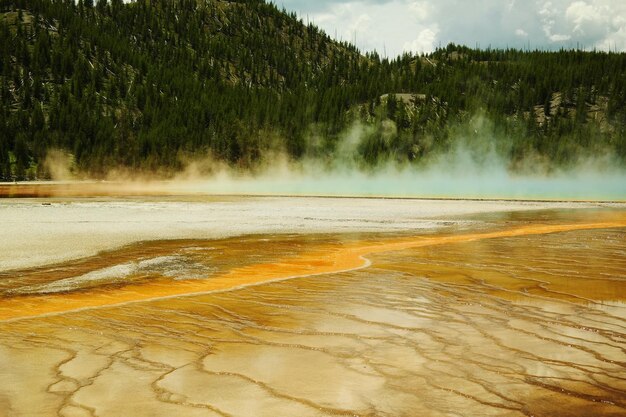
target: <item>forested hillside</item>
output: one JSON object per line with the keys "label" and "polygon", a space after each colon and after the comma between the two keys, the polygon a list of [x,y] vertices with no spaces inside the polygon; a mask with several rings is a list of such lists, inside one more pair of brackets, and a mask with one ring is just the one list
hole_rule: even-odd
{"label": "forested hillside", "polygon": [[203,0],[141,0],[126,4],[119,0],[32,0],[14,1],[0,0],[0,180],[47,178],[49,174],[43,162],[50,150],[61,150],[71,157],[77,171],[97,177],[116,167],[145,172],[174,173],[187,160],[206,154],[242,169],[253,169],[268,151],[287,153],[290,158],[332,160],[347,130],[356,125],[361,127],[351,158],[364,169],[389,161],[417,164],[463,140],[469,146],[480,146],[487,139],[515,170],[538,157],[555,167],[571,164],[588,155],[611,154],[623,163],[626,159],[626,54],[572,51],[553,52],[505,50],[477,50],[451,45],[428,56],[404,56],[391,61],[374,54],[362,54],[352,45],[335,42],[313,25],[305,25],[297,17],[261,0],[233,1]]}

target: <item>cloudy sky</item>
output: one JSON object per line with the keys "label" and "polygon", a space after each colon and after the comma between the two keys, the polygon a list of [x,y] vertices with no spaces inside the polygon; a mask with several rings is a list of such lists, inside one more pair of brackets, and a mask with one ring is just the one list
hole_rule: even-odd
{"label": "cloudy sky", "polygon": [[392,58],[404,51],[419,52],[430,52],[440,45],[445,47],[449,42],[482,47],[505,47],[553,49],[577,47],[591,49],[626,51],[626,0],[273,0],[277,5],[296,12],[306,21],[307,17],[333,37],[354,42],[363,51],[376,50]]}

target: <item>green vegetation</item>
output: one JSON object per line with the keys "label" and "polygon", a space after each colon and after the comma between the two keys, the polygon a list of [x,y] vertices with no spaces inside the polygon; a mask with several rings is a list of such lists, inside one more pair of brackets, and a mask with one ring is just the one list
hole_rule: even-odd
{"label": "green vegetation", "polygon": [[551,167],[575,164],[580,157],[609,153],[623,163],[626,159],[626,54],[573,51],[474,50],[452,44],[427,56],[403,56],[391,61],[374,54],[361,55],[353,45],[333,41],[315,26],[303,24],[297,17],[261,0],[233,1],[203,0],[140,0],[126,5],[120,0],[29,0],[0,2],[0,180],[46,178],[49,174],[43,162],[50,149],[61,149],[71,154],[78,170],[99,177],[114,167],[161,173],[175,172],[188,159],[204,154],[244,169],[253,169],[269,151],[287,153],[293,160],[305,157],[328,161],[336,157],[344,131],[356,123],[365,127],[351,158],[363,167],[374,167],[386,160],[417,164],[461,141],[480,150],[486,138],[514,169],[523,169],[538,158]]}

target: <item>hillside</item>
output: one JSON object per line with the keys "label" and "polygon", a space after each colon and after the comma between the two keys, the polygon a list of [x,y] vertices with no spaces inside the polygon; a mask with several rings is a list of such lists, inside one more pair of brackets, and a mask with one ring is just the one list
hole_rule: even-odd
{"label": "hillside", "polygon": [[295,16],[261,0],[243,1],[197,0],[142,0],[126,4],[120,0],[104,1],[0,0],[0,180],[46,178],[50,174],[43,161],[51,150],[60,150],[72,158],[76,170],[92,176],[104,176],[112,167],[167,174],[180,169],[185,162],[204,154],[246,170],[255,168],[266,155],[282,151],[294,159],[311,158],[327,161],[335,158],[346,130],[357,124],[362,127],[351,158],[364,169],[388,161],[419,163],[464,141],[480,150],[487,137],[516,170],[538,156],[553,166],[569,165],[586,156],[608,153],[626,161],[626,54],[568,51],[552,52],[482,51],[451,45],[428,56],[404,56],[390,62],[374,54],[363,55],[350,44],[335,42],[313,25],[306,25]]}

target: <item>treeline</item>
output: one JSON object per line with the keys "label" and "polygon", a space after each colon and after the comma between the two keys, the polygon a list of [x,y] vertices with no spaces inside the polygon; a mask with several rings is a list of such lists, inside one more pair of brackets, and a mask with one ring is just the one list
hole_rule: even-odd
{"label": "treeline", "polygon": [[406,55],[391,63],[392,71],[400,80],[387,90],[409,93],[390,95],[381,100],[375,96],[362,110],[372,125],[382,127],[384,119],[394,121],[397,132],[386,138],[381,127],[368,138],[362,150],[367,161],[374,164],[382,158],[420,159],[432,152],[448,150],[461,140],[479,148],[487,142],[511,162],[511,169],[538,158],[551,168],[567,167],[589,157],[610,155],[621,164],[626,163],[626,54],[564,50],[559,51],[475,50],[452,44],[428,56],[416,57]]}
{"label": "treeline", "polygon": [[[357,122],[368,126],[353,157],[365,167],[391,159],[418,162],[451,146],[462,137],[487,134],[499,140],[501,150],[514,164],[530,154],[541,155],[556,164],[566,164],[590,153],[610,152],[626,161],[626,55],[575,51],[550,52],[507,50],[475,50],[453,45],[427,56],[403,56],[391,61],[374,53],[362,55],[352,44],[335,42],[312,24],[306,25],[294,15],[261,0],[234,1],[202,0],[140,0],[129,4],[118,0],[0,0],[0,180],[46,178],[49,174],[42,162],[51,148],[71,153],[77,169],[94,176],[104,175],[110,168],[122,166],[131,170],[173,172],[187,159],[206,154],[243,168],[253,168],[268,150],[287,152],[293,158],[332,158],[347,126]],[[489,122],[476,125],[478,115]]]}

